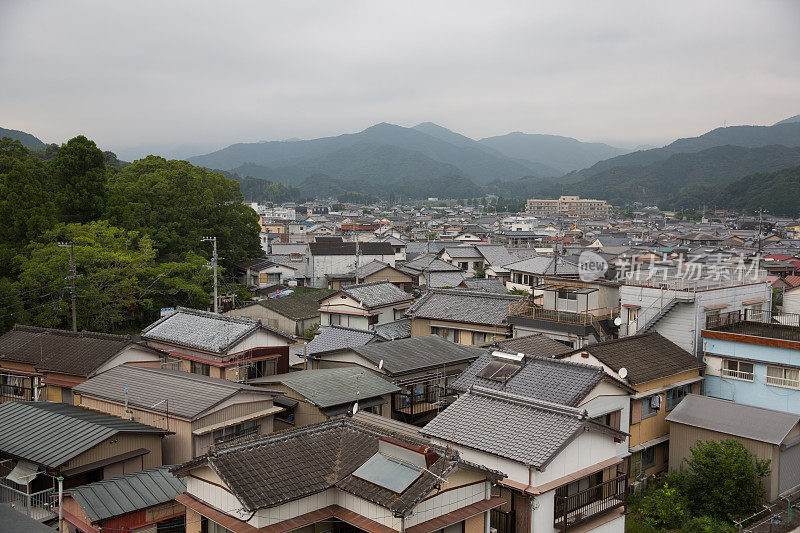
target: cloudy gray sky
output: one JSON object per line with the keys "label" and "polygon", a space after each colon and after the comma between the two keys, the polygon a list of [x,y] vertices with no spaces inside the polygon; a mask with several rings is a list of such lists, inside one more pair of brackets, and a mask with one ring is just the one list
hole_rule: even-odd
{"label": "cloudy gray sky", "polygon": [[769,124],[800,112],[800,3],[796,0],[640,1],[597,0],[449,1],[219,1],[77,1],[0,0],[0,126],[28,131],[51,143],[82,133],[129,159],[151,150],[187,156],[236,142],[325,136],[358,131],[381,120],[407,126],[430,120],[475,138],[516,131],[557,134],[621,144],[659,144],[728,124]]}

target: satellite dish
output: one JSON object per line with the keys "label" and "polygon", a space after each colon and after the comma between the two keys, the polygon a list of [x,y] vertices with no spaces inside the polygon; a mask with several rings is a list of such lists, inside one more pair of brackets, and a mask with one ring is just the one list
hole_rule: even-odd
{"label": "satellite dish", "polygon": [[615,327],[616,326],[620,326],[622,322],[622,320],[620,317],[616,317],[614,320]]}
{"label": "satellite dish", "polygon": [[627,369],[624,366],[622,369],[621,367],[618,373],[620,377],[620,378],[624,379],[627,377],[628,373]]}
{"label": "satellite dish", "polygon": [[379,362],[378,367],[379,370],[382,370],[384,364],[384,360],[382,358]]}
{"label": "satellite dish", "polygon": [[352,414],[354,417],[357,413],[359,409],[358,402],[356,402],[353,405],[352,410]]}

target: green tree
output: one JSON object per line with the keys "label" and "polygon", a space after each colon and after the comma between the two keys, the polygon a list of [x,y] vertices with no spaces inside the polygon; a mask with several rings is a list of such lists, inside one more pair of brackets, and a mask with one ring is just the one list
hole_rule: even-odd
{"label": "green tree", "polygon": [[659,486],[643,494],[637,506],[636,518],[652,528],[661,529],[673,529],[680,528],[689,515],[689,505],[681,491],[676,486],[670,486],[668,481]]}
{"label": "green tree", "polygon": [[691,449],[691,456],[687,459],[686,496],[694,516],[708,516],[722,520],[733,520],[751,514],[759,509],[765,498],[766,493],[762,483],[763,478],[770,474],[769,460],[757,459],[739,440],[729,439],[720,442],[716,441],[698,442]]}
{"label": "green tree", "polygon": [[20,258],[20,274],[16,289],[21,292],[49,287],[52,304],[35,300],[28,307],[17,314],[18,322],[51,327],[68,327],[70,316],[68,281],[64,280],[69,271],[67,250],[58,246],[59,242],[73,242],[77,276],[76,283],[78,324],[80,329],[108,332],[115,331],[135,331],[157,318],[159,308],[177,303],[195,307],[206,307],[210,301],[208,290],[210,279],[205,260],[194,254],[188,255],[179,262],[156,263],[157,253],[149,236],[111,226],[106,220],[85,224],[61,224],[27,247],[26,254]]}
{"label": "green tree", "polygon": [[52,164],[52,169],[58,189],[58,199],[62,220],[66,222],[86,222],[98,219],[103,212],[106,195],[106,171],[103,152],[92,141],[81,135],[69,140],[66,144],[60,147]]}
{"label": "green tree", "polygon": [[485,278],[486,276],[486,271],[484,267],[479,263],[475,263],[473,270],[474,276],[476,278]]}
{"label": "green tree", "polygon": [[137,161],[111,176],[108,183],[109,194],[106,215],[112,224],[130,230],[138,231],[151,236],[161,261],[176,261],[188,254],[200,252],[208,258],[211,246],[202,247],[200,239],[205,236],[216,236],[221,264],[229,266],[263,253],[260,247],[258,214],[243,203],[238,183],[217,172],[194,166],[185,161],[169,160],[154,155]]}

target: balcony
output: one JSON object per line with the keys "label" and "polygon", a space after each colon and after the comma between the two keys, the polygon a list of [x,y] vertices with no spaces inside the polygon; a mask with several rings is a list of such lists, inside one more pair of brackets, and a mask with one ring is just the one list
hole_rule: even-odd
{"label": "balcony", "polygon": [[8,505],[25,515],[33,519],[41,522],[52,519],[57,517],[57,494],[53,488],[33,493],[26,493],[14,488],[3,481],[0,481],[0,504]]}
{"label": "balcony", "polygon": [[[610,330],[613,319],[620,316],[620,311],[618,307],[606,307],[576,312],[547,309],[528,301],[510,303],[509,312],[509,322],[516,325],[534,327],[539,327],[543,329],[553,329],[570,333],[583,337],[594,335],[600,340],[605,340],[611,337]],[[601,321],[607,321],[606,327],[602,326]]]}
{"label": "balcony", "polygon": [[739,380],[754,382],[754,375],[752,372],[748,372],[723,368],[719,370],[721,376]]}
{"label": "balcony", "polygon": [[[660,267],[649,270],[633,271],[626,273],[621,281],[625,285],[630,286],[654,288],[664,290],[692,293],[696,292],[765,282],[767,273],[761,269],[755,272],[734,268],[711,272],[701,269],[692,269],[687,265],[685,270],[679,268],[678,272],[684,275],[675,275],[675,269],[671,267],[667,270]],[[666,275],[665,272],[672,272]]]}
{"label": "balcony", "polygon": [[767,310],[758,310],[749,309],[742,311],[735,311],[707,316],[705,329],[719,332],[791,341],[800,341],[800,315],[787,313],[783,314],[774,313]]}
{"label": "balcony", "polygon": [[566,486],[556,490],[554,506],[554,528],[566,532],[599,516],[621,507],[625,507],[627,503],[627,475],[623,472],[617,472],[616,476],[593,486],[570,495],[560,494]]}

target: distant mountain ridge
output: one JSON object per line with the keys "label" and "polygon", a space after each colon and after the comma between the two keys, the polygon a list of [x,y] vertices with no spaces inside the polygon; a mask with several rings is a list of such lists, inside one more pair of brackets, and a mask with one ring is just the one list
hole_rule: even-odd
{"label": "distant mountain ridge", "polygon": [[29,133],[17,130],[9,129],[0,127],[0,138],[5,137],[20,141],[25,147],[35,149],[42,149],[46,147],[45,143],[33,135]]}

